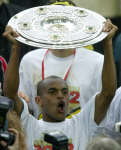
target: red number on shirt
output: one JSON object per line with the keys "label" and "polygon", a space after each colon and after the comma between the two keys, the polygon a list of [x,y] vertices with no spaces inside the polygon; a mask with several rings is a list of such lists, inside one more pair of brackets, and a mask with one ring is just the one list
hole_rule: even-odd
{"label": "red number on shirt", "polygon": [[73,150],[74,148],[73,144],[69,144],[68,146],[68,150]]}
{"label": "red number on shirt", "polygon": [[79,103],[78,98],[79,100],[80,94],[78,91],[72,91],[71,90],[70,95],[72,98],[70,99],[70,103]]}

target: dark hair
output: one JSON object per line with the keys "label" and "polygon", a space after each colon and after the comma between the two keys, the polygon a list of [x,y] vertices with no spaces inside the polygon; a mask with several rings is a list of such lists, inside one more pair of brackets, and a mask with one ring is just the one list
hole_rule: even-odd
{"label": "dark hair", "polygon": [[[59,79],[63,80],[63,79],[57,76],[53,76],[55,75],[51,76],[50,76],[46,78],[45,79],[38,82],[37,87],[37,96],[42,96],[45,85],[45,81],[49,79],[56,79],[54,80]],[[66,83],[66,82],[65,81],[65,83]]]}
{"label": "dark hair", "polygon": [[[61,2],[68,2],[69,4],[73,6],[76,6],[76,4],[70,0],[50,0],[47,2],[47,5],[51,5],[51,4],[57,3],[57,2],[60,2],[60,4],[59,3],[57,5],[64,5],[64,4],[61,4]],[[56,4],[55,5],[56,5]]]}
{"label": "dark hair", "polygon": [[90,141],[87,145],[86,150],[121,150],[121,147],[120,146],[115,140],[108,137],[104,137],[98,136],[100,137],[96,137]]}

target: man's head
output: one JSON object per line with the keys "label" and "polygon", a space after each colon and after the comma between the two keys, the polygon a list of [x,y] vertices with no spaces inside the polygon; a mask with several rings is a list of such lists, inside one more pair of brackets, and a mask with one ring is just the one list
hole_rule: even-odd
{"label": "man's head", "polygon": [[93,140],[88,143],[86,150],[121,150],[121,148],[119,144],[114,140],[110,138],[106,137],[97,137],[93,139]]}
{"label": "man's head", "polygon": [[67,112],[68,106],[69,93],[67,84],[66,83],[64,80],[56,76],[50,76],[43,80],[38,83],[37,92],[37,96],[35,100],[37,104],[41,107],[43,118],[43,120],[50,122],[59,122],[64,120]]}

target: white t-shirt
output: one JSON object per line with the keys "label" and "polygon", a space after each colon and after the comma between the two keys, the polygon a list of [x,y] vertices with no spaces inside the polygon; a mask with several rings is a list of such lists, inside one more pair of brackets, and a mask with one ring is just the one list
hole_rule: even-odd
{"label": "white t-shirt", "polygon": [[118,89],[117,89],[116,93],[111,103],[106,115],[104,119],[100,124],[100,126],[97,131],[96,129],[95,132],[96,134],[101,133],[105,135],[115,139],[121,137],[121,134],[117,133],[119,132],[115,132],[115,125],[117,122],[121,122],[121,87]]}
{"label": "white t-shirt", "polygon": [[[66,81],[69,86],[70,94],[70,107],[69,105],[70,110],[79,106],[79,101],[81,105],[81,108],[90,98],[91,97],[96,93],[101,90],[101,78],[103,63],[104,58],[103,55],[93,51],[87,50],[84,48],[77,48],[76,51],[75,58],[74,55],[68,57],[62,58],[54,56],[51,52],[48,53],[46,58],[45,59],[44,63],[45,63],[44,67],[45,77],[52,75],[55,75],[64,78],[69,66],[73,62],[71,69]],[[34,112],[34,113],[37,118],[39,111],[39,109],[38,109],[34,99],[36,95],[37,82],[38,83],[41,79],[42,81],[42,61],[44,57],[46,50],[44,49],[40,49],[30,52],[24,56],[21,62],[20,67],[20,87],[19,89],[28,95],[31,100],[31,108]]]}
{"label": "white t-shirt", "polygon": [[69,141],[69,150],[85,150],[88,140],[89,140],[92,138],[93,134],[97,127],[96,123],[94,122],[94,118],[95,100],[95,95],[89,102],[82,110],[81,112],[75,115],[70,119],[66,119],[66,120],[61,122],[55,123],[46,122],[41,119],[42,120],[37,120],[36,118],[29,114],[28,109],[26,102],[24,102],[24,109],[22,113],[21,118],[22,124],[27,136],[27,142],[29,150],[35,150],[40,147],[44,147],[46,149],[48,146],[48,150],[51,150],[52,147],[43,140],[44,134],[44,133],[48,133],[50,131],[54,131],[52,132],[58,131],[62,132],[64,134],[68,137]]}

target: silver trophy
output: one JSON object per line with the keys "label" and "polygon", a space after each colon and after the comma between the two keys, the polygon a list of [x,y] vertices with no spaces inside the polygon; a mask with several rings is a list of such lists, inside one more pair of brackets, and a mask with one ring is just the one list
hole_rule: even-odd
{"label": "silver trophy", "polygon": [[55,49],[63,49],[81,47],[96,43],[104,39],[107,35],[107,33],[103,33],[102,30],[104,24],[106,20],[104,17],[97,13],[89,10],[87,9],[71,6],[51,5],[47,6],[43,6],[31,8],[23,11],[17,14],[11,18],[8,24],[17,31],[20,35],[17,39],[17,40],[21,42],[32,46],[39,47]]}

